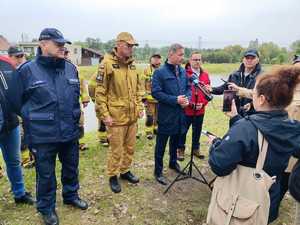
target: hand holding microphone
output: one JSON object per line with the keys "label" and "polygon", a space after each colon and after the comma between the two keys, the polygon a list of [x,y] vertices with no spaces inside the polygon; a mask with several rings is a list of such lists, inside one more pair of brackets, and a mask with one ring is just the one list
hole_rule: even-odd
{"label": "hand holding microphone", "polygon": [[184,108],[189,105],[189,101],[187,97],[184,95],[180,95],[178,96],[177,97],[177,101],[179,105],[181,105],[182,108]]}
{"label": "hand holding microphone", "polygon": [[198,76],[194,73],[193,74],[190,78],[191,79],[189,79],[191,83],[203,93],[207,101],[211,101],[213,99],[213,95],[211,93],[212,89],[211,87],[206,85],[199,81],[199,80]]}

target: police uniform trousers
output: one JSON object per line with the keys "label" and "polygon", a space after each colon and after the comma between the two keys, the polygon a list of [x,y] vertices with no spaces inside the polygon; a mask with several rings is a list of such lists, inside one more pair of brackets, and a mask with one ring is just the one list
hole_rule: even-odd
{"label": "police uniform trousers", "polygon": [[109,148],[107,158],[107,174],[109,177],[114,176],[128,172],[130,167],[133,160],[134,150],[136,142],[137,124],[136,122],[129,125],[115,126],[107,126],[107,135],[109,142]]}
{"label": "police uniform trousers", "polygon": [[55,210],[56,200],[56,192],[57,186],[55,170],[57,154],[62,166],[61,172],[62,194],[64,201],[71,201],[78,198],[78,192],[79,186],[78,173],[79,157],[78,140],[76,139],[68,142],[56,143],[31,144],[30,149],[35,157],[36,175],[36,186],[37,208],[38,211],[43,214],[47,214]]}

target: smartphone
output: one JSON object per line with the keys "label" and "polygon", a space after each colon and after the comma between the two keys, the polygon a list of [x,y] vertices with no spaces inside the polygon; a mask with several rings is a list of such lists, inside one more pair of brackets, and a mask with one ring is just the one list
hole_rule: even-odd
{"label": "smartphone", "polygon": [[230,112],[231,110],[232,100],[235,99],[236,95],[236,91],[232,90],[225,90],[223,94],[223,112]]}

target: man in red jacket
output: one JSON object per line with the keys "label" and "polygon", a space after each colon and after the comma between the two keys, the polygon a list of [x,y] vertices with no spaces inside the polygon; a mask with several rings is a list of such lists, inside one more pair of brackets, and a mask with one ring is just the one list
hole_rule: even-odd
{"label": "man in red jacket", "polygon": [[[185,108],[186,123],[185,124],[186,132],[180,138],[178,146],[177,155],[178,160],[183,161],[184,159],[186,136],[190,126],[192,125],[192,151],[195,156],[203,160],[204,155],[200,154],[200,138],[202,127],[205,110],[205,106],[206,106],[208,102],[205,97],[202,91],[197,88],[193,85],[191,85],[192,93],[191,100],[188,107]],[[208,73],[201,68],[202,60],[201,54],[198,52],[193,52],[190,57],[189,62],[186,66],[186,74],[190,80],[191,76],[197,76],[199,80],[199,83],[204,85],[209,90],[210,82]]]}

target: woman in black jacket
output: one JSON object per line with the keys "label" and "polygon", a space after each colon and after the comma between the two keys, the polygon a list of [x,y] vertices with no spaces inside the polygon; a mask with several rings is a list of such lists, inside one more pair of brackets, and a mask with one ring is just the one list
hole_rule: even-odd
{"label": "woman in black jacket", "polygon": [[15,202],[18,203],[33,204],[34,200],[30,194],[25,191],[24,183],[21,166],[20,157],[20,133],[18,119],[16,115],[10,110],[10,106],[5,96],[5,92],[9,89],[7,80],[8,81],[14,69],[9,59],[2,56],[0,56],[0,101],[1,115],[0,121],[2,121],[0,128],[0,147],[6,167],[8,178],[11,184],[11,188],[14,195]]}
{"label": "woman in black jacket", "polygon": [[232,126],[223,139],[214,139],[210,150],[209,163],[213,172],[219,176],[224,176],[228,175],[236,168],[238,164],[254,168],[258,157],[258,149],[257,130],[259,129],[269,144],[264,169],[271,177],[276,176],[276,181],[269,190],[271,203],[270,205],[269,224],[278,217],[278,210],[280,202],[280,181],[283,173],[288,164],[289,159],[291,155],[299,151],[300,141],[300,122],[289,119],[287,113],[284,109],[291,103],[295,87],[300,81],[300,69],[292,66],[283,66],[259,76],[257,79],[253,95],[253,103],[256,113],[242,119],[237,113],[235,104],[232,104],[232,110],[229,114]]}

